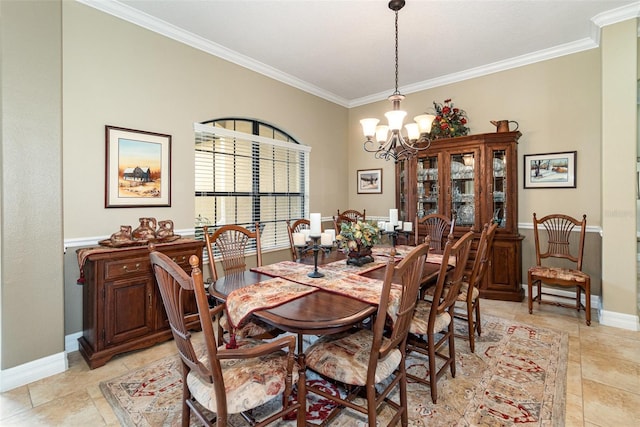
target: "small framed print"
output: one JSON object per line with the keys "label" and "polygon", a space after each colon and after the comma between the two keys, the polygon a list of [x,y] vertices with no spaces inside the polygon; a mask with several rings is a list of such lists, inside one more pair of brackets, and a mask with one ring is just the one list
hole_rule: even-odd
{"label": "small framed print", "polygon": [[524,155],[524,188],[576,188],[576,151],[567,152],[549,153],[529,155]]}
{"label": "small framed print", "polygon": [[105,126],[106,147],[105,194],[105,208],[158,207],[171,207],[171,136],[157,133],[110,126]]}
{"label": "small framed print", "polygon": [[357,194],[382,194],[382,169],[369,169],[365,170],[357,170]]}

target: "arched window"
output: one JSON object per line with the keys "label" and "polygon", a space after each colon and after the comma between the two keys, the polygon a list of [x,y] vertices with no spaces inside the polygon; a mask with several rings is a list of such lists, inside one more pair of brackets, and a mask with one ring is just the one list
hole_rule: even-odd
{"label": "arched window", "polygon": [[236,224],[251,228],[257,220],[261,225],[261,241],[263,250],[288,247],[289,243],[285,220],[308,217],[308,168],[310,147],[302,145],[285,132],[271,125],[255,120],[243,118],[222,118],[195,124],[195,192],[196,236],[203,225],[218,226],[228,224]]}

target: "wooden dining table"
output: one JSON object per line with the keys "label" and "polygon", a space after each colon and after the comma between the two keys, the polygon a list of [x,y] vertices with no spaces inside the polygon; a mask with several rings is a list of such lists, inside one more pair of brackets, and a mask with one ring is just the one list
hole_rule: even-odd
{"label": "wooden dining table", "polygon": [[[327,335],[343,332],[364,321],[377,312],[377,305],[320,288],[316,291],[285,302],[276,306],[254,311],[252,315],[277,328],[297,335],[297,357],[300,368],[299,373],[303,378],[302,384],[305,384],[305,355],[303,349],[303,335]],[[226,301],[228,295],[235,290],[273,279],[273,276],[259,271],[248,270],[219,278],[209,286],[209,294],[219,301]],[[441,265],[437,257],[425,263],[422,284],[426,286],[437,278]],[[318,253],[318,269],[322,272],[322,266],[338,261],[347,259],[345,255],[339,251],[334,249],[329,252],[323,251]],[[387,264],[378,262],[379,266],[373,269],[362,266],[362,276],[383,281]],[[306,426],[306,412],[304,408],[298,416],[297,426]],[[312,255],[298,260],[299,263],[314,266],[314,260]],[[408,253],[412,247],[404,247],[396,254],[402,257],[402,251]],[[299,396],[306,396],[306,389],[297,391]]]}

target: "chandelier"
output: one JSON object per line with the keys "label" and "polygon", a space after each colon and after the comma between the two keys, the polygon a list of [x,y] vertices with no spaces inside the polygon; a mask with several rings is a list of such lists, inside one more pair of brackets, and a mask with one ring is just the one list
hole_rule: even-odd
{"label": "chandelier", "polygon": [[377,125],[381,120],[374,118],[367,118],[360,120],[366,140],[364,144],[364,151],[375,153],[375,158],[387,160],[392,159],[397,162],[411,158],[419,151],[429,148],[431,141],[429,137],[433,120],[436,119],[434,115],[424,114],[413,117],[415,122],[404,126],[407,132],[407,136],[403,136],[401,132],[406,111],[400,110],[400,102],[406,97],[398,91],[398,11],[404,7],[406,0],[391,0],[388,4],[389,8],[395,12],[395,92],[388,98],[392,103],[393,109],[384,114],[388,121],[388,125]]}

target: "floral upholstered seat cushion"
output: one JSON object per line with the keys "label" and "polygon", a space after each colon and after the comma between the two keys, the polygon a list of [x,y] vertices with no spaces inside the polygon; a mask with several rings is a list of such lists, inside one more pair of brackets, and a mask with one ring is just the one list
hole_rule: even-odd
{"label": "floral upholstered seat cushion", "polygon": [[[410,327],[409,332],[416,335],[424,335],[429,333],[428,328],[428,321],[432,305],[431,301],[422,300],[418,301]],[[449,313],[445,311],[445,312],[436,316],[436,318],[433,332],[436,333],[445,330],[451,322],[451,317]]]}
{"label": "floral upholstered seat cushion", "polygon": [[561,280],[565,281],[569,281],[586,282],[589,277],[586,273],[578,270],[565,268],[556,267],[534,266],[529,269],[529,273],[535,276],[544,278]]}
{"label": "floral upholstered seat cushion", "polygon": [[[239,413],[259,406],[273,399],[284,392],[287,373],[287,364],[286,353],[280,351],[263,356],[249,359],[233,359],[221,360],[221,364],[226,393],[228,413]],[[213,385],[199,375],[194,370],[188,374],[187,381],[188,387],[195,399],[212,412],[217,412],[215,391]],[[239,348],[253,347],[264,343],[258,340],[247,339],[238,341]],[[294,367],[293,383],[297,382],[298,372]],[[225,348],[221,345],[220,350]]]}
{"label": "floral upholstered seat cushion", "polygon": [[[346,384],[359,385],[365,385],[368,365],[373,337],[373,333],[369,330],[360,330],[353,332],[330,336],[324,336],[311,345],[306,353],[306,365],[318,373]],[[392,374],[399,365],[402,356],[398,349],[394,349],[383,359],[379,360],[375,377],[375,383],[380,382]]]}
{"label": "floral upholstered seat cushion", "polygon": [[[252,317],[243,325],[235,331],[236,337],[241,338],[254,337],[258,337],[264,334],[276,331],[276,328],[254,317]],[[228,319],[225,312],[220,319],[220,325],[224,331],[229,331]]]}

